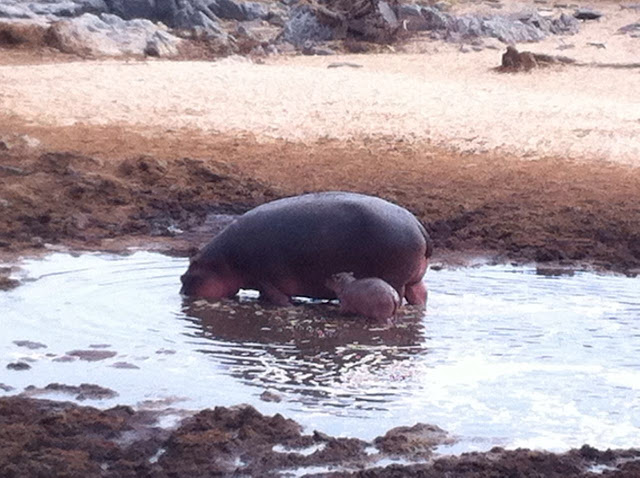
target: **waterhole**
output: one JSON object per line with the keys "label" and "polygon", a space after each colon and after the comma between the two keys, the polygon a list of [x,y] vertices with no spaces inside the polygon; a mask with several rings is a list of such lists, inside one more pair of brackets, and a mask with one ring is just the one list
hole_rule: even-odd
{"label": "waterhole", "polygon": [[[523,446],[559,451],[587,443],[597,447],[640,447],[640,279],[581,272],[557,275],[542,274],[533,267],[488,266],[428,271],[427,278],[430,292],[427,313],[408,308],[393,322],[384,324],[339,317],[334,303],[307,302],[285,309],[259,303],[252,293],[242,293],[239,299],[217,302],[187,300],[179,295],[179,277],[186,269],[188,260],[139,251],[129,256],[53,254],[43,259],[24,261],[21,271],[22,286],[0,293],[0,384],[0,394],[17,393],[30,386],[97,384],[119,395],[77,396],[92,405],[170,406],[183,409],[250,403],[264,413],[281,413],[302,423],[307,430],[370,439],[393,427],[421,422],[435,424],[457,436],[460,442],[443,451],[485,450],[497,445],[511,448]],[[52,387],[37,396],[69,399],[68,390]],[[21,367],[5,368],[20,362],[31,368]]]}

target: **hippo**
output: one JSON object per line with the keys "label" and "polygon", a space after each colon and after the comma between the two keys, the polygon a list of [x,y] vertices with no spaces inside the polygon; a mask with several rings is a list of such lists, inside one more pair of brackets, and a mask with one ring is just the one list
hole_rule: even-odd
{"label": "hippo", "polygon": [[356,278],[379,277],[388,283],[411,304],[426,306],[427,291],[422,281],[433,248],[431,239],[416,217],[404,208],[382,199],[366,195],[346,192],[321,192],[285,198],[263,204],[245,213],[225,228],[194,256],[185,274],[181,278],[183,295],[207,298],[232,298],[241,288],[258,290],[262,297],[277,305],[291,304],[291,296],[303,296],[322,299],[336,299],[336,294],[324,284],[332,275],[345,270],[352,271]]}
{"label": "hippo", "polygon": [[381,278],[368,278],[356,279],[352,272],[343,272],[332,275],[325,283],[327,287],[335,292],[340,302],[340,312],[346,314],[354,314],[377,320],[382,320],[394,317],[400,304],[400,297],[395,289]]}

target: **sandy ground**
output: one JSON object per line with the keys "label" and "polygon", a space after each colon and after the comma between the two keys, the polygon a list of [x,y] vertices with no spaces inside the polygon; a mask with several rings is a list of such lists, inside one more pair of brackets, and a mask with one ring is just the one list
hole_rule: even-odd
{"label": "sandy ground", "polygon": [[[317,57],[279,57],[258,65],[244,58],[230,58],[219,62],[113,61],[0,66],[0,98],[3,112],[15,114],[29,122],[50,125],[126,125],[156,135],[175,128],[190,128],[212,133],[236,134],[248,131],[260,139],[311,141],[321,138],[344,139],[372,136],[390,136],[475,152],[495,151],[529,157],[551,156],[613,160],[638,164],[640,152],[640,69],[619,70],[594,67],[559,67],[515,75],[500,74],[491,69],[499,64],[502,50],[462,53],[457,46],[415,39],[399,49],[419,53]],[[532,51],[571,56],[581,62],[622,63],[638,62],[638,39],[615,33],[619,27],[638,20],[639,13],[611,4],[597,6],[608,14],[601,22],[584,22],[580,35],[552,38],[530,47]],[[328,64],[345,61],[360,64],[362,68],[327,68]],[[589,46],[589,42],[605,43],[606,49]],[[575,44],[573,49],[556,50],[562,44]]]}

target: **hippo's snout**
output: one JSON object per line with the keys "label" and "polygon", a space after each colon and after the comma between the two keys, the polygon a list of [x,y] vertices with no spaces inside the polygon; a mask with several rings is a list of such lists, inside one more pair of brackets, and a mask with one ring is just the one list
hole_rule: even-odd
{"label": "hippo's snout", "polygon": [[193,274],[188,271],[182,275],[180,279],[182,283],[182,286],[179,293],[191,296],[192,295],[197,295],[197,291],[202,284],[202,277]]}

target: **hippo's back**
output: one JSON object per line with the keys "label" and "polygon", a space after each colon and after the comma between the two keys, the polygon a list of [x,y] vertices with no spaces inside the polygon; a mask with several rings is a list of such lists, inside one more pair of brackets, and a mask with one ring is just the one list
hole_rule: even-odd
{"label": "hippo's back", "polygon": [[341,192],[324,192],[282,199],[259,206],[240,217],[219,235],[209,246],[223,251],[230,264],[248,277],[277,284],[293,294],[318,296],[327,296],[328,292],[323,282],[332,274],[343,271],[353,271],[357,277],[380,277],[393,284],[405,285],[430,251],[429,239],[421,224],[408,210],[382,199],[360,194]]}

